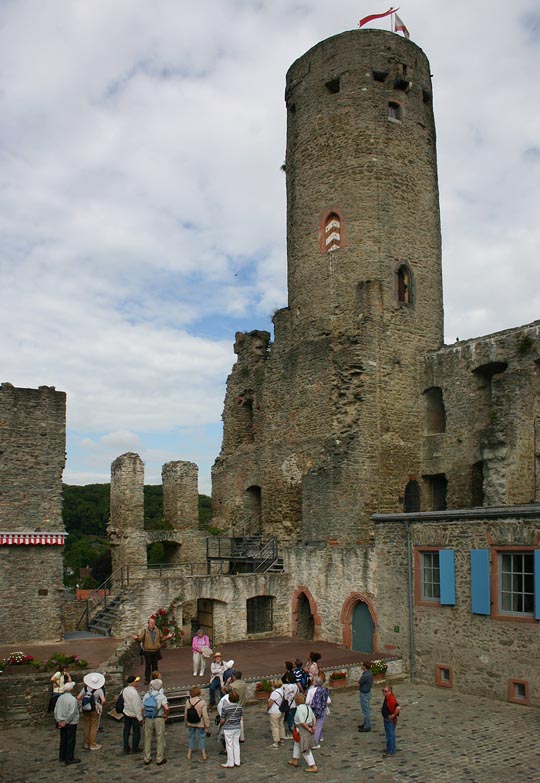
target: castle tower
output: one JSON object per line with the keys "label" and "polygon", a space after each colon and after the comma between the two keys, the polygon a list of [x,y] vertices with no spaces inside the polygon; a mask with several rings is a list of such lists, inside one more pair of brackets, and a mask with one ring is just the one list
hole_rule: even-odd
{"label": "castle tower", "polygon": [[293,339],[305,340],[329,332],[358,332],[363,311],[364,286],[376,282],[386,328],[416,340],[423,349],[439,348],[442,342],[442,300],[440,231],[434,121],[429,61],[414,43],[393,33],[377,30],[356,30],[337,35],[316,45],[292,65],[287,75],[286,98],[288,117],[286,169],[287,181],[288,291]]}
{"label": "castle tower", "polygon": [[[236,525],[257,505],[261,531],[292,539],[369,542],[372,513],[402,511],[405,485],[421,472],[422,397],[420,361],[425,352],[441,347],[443,326],[440,229],[434,124],[429,62],[418,46],[394,33],[375,30],[355,30],[338,35],[316,45],[292,65],[287,75],[286,102],[288,117],[286,166],[287,198],[288,306],[274,315],[275,342],[253,362],[237,334],[238,361],[229,378],[225,405],[223,449],[213,469],[214,505],[217,518]],[[242,426],[241,416],[249,398],[250,427]]]}

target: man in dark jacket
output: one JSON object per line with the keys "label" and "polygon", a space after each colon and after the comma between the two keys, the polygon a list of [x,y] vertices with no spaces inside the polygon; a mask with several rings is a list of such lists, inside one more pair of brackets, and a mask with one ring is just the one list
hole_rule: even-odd
{"label": "man in dark jacket", "polygon": [[371,662],[362,662],[362,674],[358,682],[359,686],[360,700],[360,704],[363,717],[363,723],[357,727],[360,732],[367,732],[371,731],[370,703],[371,703],[371,693],[373,681],[373,675],[371,671]]}

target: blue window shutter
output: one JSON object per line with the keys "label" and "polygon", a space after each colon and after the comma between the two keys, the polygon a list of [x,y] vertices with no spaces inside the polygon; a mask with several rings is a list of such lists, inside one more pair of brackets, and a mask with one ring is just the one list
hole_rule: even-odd
{"label": "blue window shutter", "polygon": [[470,550],[471,566],[471,609],[474,614],[490,615],[491,611],[490,582],[490,554],[489,550]]}
{"label": "blue window shutter", "polygon": [[536,620],[540,620],[540,550],[536,549],[534,552],[534,615]]}
{"label": "blue window shutter", "polygon": [[455,605],[455,583],[454,550],[439,550],[440,584],[440,601],[441,605]]}

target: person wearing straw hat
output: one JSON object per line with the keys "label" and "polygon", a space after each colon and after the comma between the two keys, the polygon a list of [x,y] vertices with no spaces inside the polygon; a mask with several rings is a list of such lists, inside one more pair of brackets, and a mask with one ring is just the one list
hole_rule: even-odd
{"label": "person wearing straw hat", "polygon": [[227,683],[235,660],[231,660],[227,662],[223,661],[222,654],[217,651],[214,654],[214,659],[211,665],[211,675],[209,689],[210,698],[209,699],[209,707],[214,708],[223,695],[223,687]]}
{"label": "person wearing straw hat", "polygon": [[72,693],[75,683],[71,680],[63,685],[63,692],[59,695],[54,708],[54,716],[60,732],[59,761],[67,765],[80,763],[80,759],[74,757],[77,727],[79,720],[79,712],[78,703]]}
{"label": "person wearing straw hat", "polygon": [[104,676],[98,672],[86,674],[83,679],[84,685],[77,698],[81,704],[83,719],[83,728],[84,732],[83,749],[88,750],[98,750],[102,747],[96,741],[96,737],[99,721],[99,716],[102,711],[102,706],[105,701],[104,693],[102,689],[105,682]]}

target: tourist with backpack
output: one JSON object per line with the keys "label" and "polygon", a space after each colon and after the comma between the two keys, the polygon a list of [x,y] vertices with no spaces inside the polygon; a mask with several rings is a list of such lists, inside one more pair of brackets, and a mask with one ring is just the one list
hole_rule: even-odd
{"label": "tourist with backpack", "polygon": [[184,724],[188,729],[188,744],[187,759],[191,760],[193,751],[198,748],[201,752],[201,757],[202,761],[207,761],[205,742],[207,733],[209,733],[210,726],[206,702],[201,697],[201,689],[196,686],[190,688],[189,697],[186,701],[184,716]]}
{"label": "tourist with backpack", "polygon": [[165,722],[169,711],[169,707],[167,699],[163,689],[163,682],[159,679],[153,679],[150,683],[150,688],[143,698],[144,736],[144,764],[148,766],[151,762],[152,750],[152,742],[154,735],[156,738],[156,760],[158,766],[164,764],[168,761],[165,757]]}
{"label": "tourist with backpack", "polygon": [[307,691],[305,703],[311,707],[317,720],[314,736],[314,749],[319,749],[322,736],[322,732],[327,716],[329,713],[328,706],[331,702],[329,691],[325,686],[320,675],[314,677],[313,683]]}
{"label": "tourist with backpack", "polygon": [[83,749],[88,750],[99,750],[102,746],[96,742],[96,738],[100,717],[105,699],[104,693],[102,689],[105,682],[105,678],[100,672],[95,672],[84,675],[83,682],[83,689],[78,693],[77,700],[80,702],[83,721],[83,730],[84,734],[83,745]]}
{"label": "tourist with backpack", "polygon": [[273,689],[269,697],[267,704],[267,712],[269,716],[271,732],[273,741],[269,748],[277,749],[284,744],[285,735],[284,720],[290,707],[284,692],[281,679],[273,682]]}

